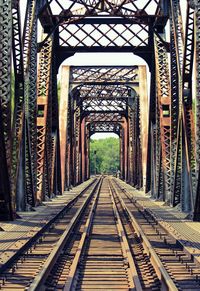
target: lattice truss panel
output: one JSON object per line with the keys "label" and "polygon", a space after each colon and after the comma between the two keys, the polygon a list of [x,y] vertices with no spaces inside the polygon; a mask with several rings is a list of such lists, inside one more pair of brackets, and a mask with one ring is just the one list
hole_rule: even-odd
{"label": "lattice truss panel", "polygon": [[109,112],[109,111],[113,112],[115,111],[117,112],[126,110],[127,102],[123,100],[125,99],[119,100],[106,99],[98,100],[91,99],[89,100],[84,100],[82,103],[82,109],[85,111],[91,111],[89,112],[100,111]]}
{"label": "lattice truss panel", "polygon": [[171,18],[171,45],[172,55],[171,53],[172,63],[171,67],[172,69],[172,121],[172,143],[171,150],[176,159],[172,160],[171,166],[172,166],[171,176],[172,194],[172,203],[174,206],[178,204],[182,201],[182,192],[184,188],[184,184],[182,179],[183,165],[183,144],[184,146],[182,135],[184,133],[182,129],[182,104],[182,86],[183,52],[183,31],[182,18],[180,12],[179,1],[172,1],[171,4],[171,9],[172,13]]}
{"label": "lattice truss panel", "polygon": [[101,83],[112,84],[110,83],[121,84],[125,83],[127,84],[131,84],[139,81],[138,78],[138,66],[124,67],[99,67],[91,66],[93,67],[88,66],[90,67],[71,67],[70,82],[71,82],[76,85],[76,84],[80,84],[82,83],[86,84],[97,83]]}
{"label": "lattice truss panel", "polygon": [[90,135],[94,134],[92,133],[103,132],[113,132],[119,135],[120,134],[120,130],[121,126],[119,123],[114,122],[110,123],[112,122],[101,121],[103,122],[93,122],[89,124],[89,127]]}
{"label": "lattice truss panel", "polygon": [[86,117],[86,122],[88,123],[97,122],[97,123],[102,121],[103,120],[107,122],[122,122],[122,115],[118,113],[102,113],[96,112],[98,113],[91,113],[87,116]]}
{"label": "lattice truss panel", "polygon": [[143,24],[82,24],[64,24],[59,27],[60,46],[66,46],[70,48],[75,47],[86,47],[84,46],[93,47],[95,46],[100,47],[110,47],[114,46],[121,47],[127,47],[148,46],[148,26]]}
{"label": "lattice truss panel", "polygon": [[123,114],[119,112],[115,112],[109,113],[110,112],[105,113],[101,113],[98,112],[94,113],[90,113],[86,115],[85,120],[89,130],[89,134],[91,135],[97,132],[113,132],[119,135],[120,133],[121,126],[123,123]]}
{"label": "lattice truss panel", "polygon": [[24,126],[26,130],[25,137],[22,138],[26,140],[26,145],[24,150],[26,155],[25,164],[25,175],[24,179],[26,184],[25,197],[25,208],[35,206],[36,201],[37,181],[37,156],[35,153],[37,146],[37,127],[36,123],[37,113],[37,7],[35,2],[36,1],[32,0],[27,3],[27,9],[25,19],[25,24],[23,34],[23,50],[24,72],[24,80],[25,88],[24,86],[25,106],[25,122]]}
{"label": "lattice truss panel", "polygon": [[170,114],[170,104],[171,98],[170,94],[169,71],[168,63],[167,58],[166,51],[164,47],[160,42],[159,38],[155,38],[155,54],[157,74],[157,100],[158,104],[157,104],[159,112],[159,119],[157,125],[157,135],[156,139],[157,143],[156,145],[157,149],[157,154],[161,148],[162,169],[160,166],[160,161],[157,155],[157,168],[160,173],[158,176],[163,174],[164,180],[164,184],[162,189],[160,191],[161,183],[161,179],[158,180],[158,190],[156,191],[163,193],[160,195],[166,195],[165,199],[169,199],[170,195],[171,179],[171,161],[170,156],[171,158],[170,145],[170,121],[171,123]]}
{"label": "lattice truss panel", "polygon": [[40,63],[38,83],[38,114],[37,121],[38,137],[37,150],[38,156],[37,163],[38,161],[37,170],[37,199],[40,200],[44,192],[45,182],[45,169],[47,163],[49,163],[51,168],[51,160],[51,155],[47,157],[47,153],[48,147],[47,149],[46,141],[48,137],[48,125],[50,129],[50,124],[47,124],[47,118],[49,110],[48,105],[52,103],[49,97],[49,88],[51,85],[51,72],[52,50],[52,40],[50,39],[46,44],[43,49],[40,55]]}
{"label": "lattice truss panel", "polygon": [[184,35],[183,23],[181,13],[180,5],[179,1],[171,1],[171,9],[172,13],[171,18],[171,29],[172,37],[171,41],[172,45],[172,69],[173,75],[177,76],[177,83],[173,82],[172,93],[172,113],[174,118],[172,120],[172,142],[171,151],[173,155],[176,149],[176,159],[172,160],[171,185],[173,185],[172,194],[172,205],[174,206],[180,203],[181,209],[184,211],[193,211],[194,207],[194,198],[196,190],[196,176],[195,153],[195,139],[194,116],[194,112],[192,106],[192,81],[194,42],[194,4],[192,1],[188,1],[186,15],[186,27]]}
{"label": "lattice truss panel", "polygon": [[[95,1],[76,1],[55,0],[51,1],[48,1],[48,5],[44,6],[39,15],[41,21],[47,29],[51,28],[51,33],[56,29],[58,32],[59,46],[68,50],[75,49],[78,51],[82,51],[86,48],[89,50],[107,49],[108,51],[113,49],[129,51],[133,49],[143,48],[149,46],[150,25],[152,27],[152,16],[157,16],[164,18],[166,13],[162,1],[153,0],[147,1],[107,1],[103,0]],[[47,21],[47,14],[49,18]]]}
{"label": "lattice truss panel", "polygon": [[123,123],[123,117],[128,115],[127,114],[127,101],[123,101],[123,106],[124,108],[119,109],[119,105],[115,106],[115,101],[111,101],[110,104],[106,103],[106,106],[102,104],[104,100],[100,100],[99,102],[94,102],[94,108],[90,108],[90,110],[87,109],[82,111],[82,117],[85,118],[86,124],[89,125],[89,129],[92,130],[92,134],[96,132],[103,132],[103,128],[107,132],[116,132],[117,128],[116,126]]}
{"label": "lattice truss panel", "polygon": [[149,15],[155,15],[157,10],[159,7],[160,1],[156,0],[146,0],[142,1],[138,0],[134,1],[129,0],[125,1],[121,0],[97,0],[93,1],[87,0],[70,1],[62,0],[48,0],[49,6],[53,15],[59,15],[63,13],[67,17],[67,13],[71,13],[69,15],[74,17],[86,15],[90,12],[93,12],[94,15],[103,12],[109,14],[114,14],[126,16],[130,16],[134,15],[135,16],[139,13]]}
{"label": "lattice truss panel", "polygon": [[91,88],[88,84],[87,91],[85,87],[80,88],[80,90],[81,106],[83,111],[90,111],[91,113],[95,111],[109,112],[110,111],[112,112],[125,111],[127,106],[127,102],[128,92],[127,88],[123,88],[114,86],[113,87],[109,86],[91,86]]}
{"label": "lattice truss panel", "polygon": [[127,86],[119,85],[107,85],[93,84],[91,85],[83,85],[79,87],[78,88],[80,94],[80,98],[85,99],[91,99],[91,98],[95,99],[99,98],[106,99],[113,98],[111,99],[118,98],[128,98],[130,93],[130,91]]}
{"label": "lattice truss panel", "polygon": [[25,99],[24,96],[24,69],[23,62],[22,43],[20,38],[21,34],[21,23],[19,6],[16,2],[12,9],[13,19],[13,41],[14,45],[13,52],[13,60],[15,72],[15,105],[12,130],[12,163],[11,176],[12,196],[16,192],[17,176],[19,170],[20,150],[22,140],[22,136],[24,120],[25,107],[24,104]]}
{"label": "lattice truss panel", "polygon": [[10,22],[11,16],[11,1],[1,1],[0,6],[0,13],[1,17],[0,32],[1,37],[0,48],[0,105],[1,103],[0,110],[0,158],[1,162],[0,173],[0,219],[4,219],[8,220],[12,218],[12,212],[14,209],[13,203],[11,204],[11,199],[12,201],[11,196],[9,178],[11,166],[11,108],[10,104],[11,90],[10,85],[11,63],[10,58],[11,50],[11,46],[12,26]]}

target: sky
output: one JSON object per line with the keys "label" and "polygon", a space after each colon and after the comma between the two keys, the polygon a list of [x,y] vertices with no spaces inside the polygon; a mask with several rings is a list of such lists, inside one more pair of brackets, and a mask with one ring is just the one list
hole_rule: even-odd
{"label": "sky", "polygon": [[118,138],[120,137],[114,133],[96,133],[92,135],[91,138],[92,139],[103,139],[111,137]]}

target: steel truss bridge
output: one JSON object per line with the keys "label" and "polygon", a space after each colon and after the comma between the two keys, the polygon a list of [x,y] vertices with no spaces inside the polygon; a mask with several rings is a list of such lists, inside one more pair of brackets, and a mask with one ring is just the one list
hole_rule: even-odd
{"label": "steel truss bridge", "polygon": [[[193,220],[200,220],[200,178],[199,173],[200,157],[200,1],[158,0],[131,1],[127,0],[28,0],[23,2],[19,0],[0,0],[0,163],[0,220],[13,220],[18,210],[27,210],[38,205],[47,198],[60,194],[67,188],[82,182],[89,178],[89,139],[92,134],[98,132],[114,132],[120,136],[120,163],[122,178],[137,188],[144,188],[153,198],[162,200],[173,207],[177,207],[193,216]],[[151,74],[149,99],[147,95],[147,86],[146,67],[133,64],[124,67],[76,66],[62,68],[61,95],[58,99],[57,76],[58,70],[63,61],[78,52],[129,52],[139,56],[145,60]],[[20,8],[26,2],[25,20],[23,25]],[[37,37],[42,26],[42,38]],[[15,89],[11,91],[11,80]]]}

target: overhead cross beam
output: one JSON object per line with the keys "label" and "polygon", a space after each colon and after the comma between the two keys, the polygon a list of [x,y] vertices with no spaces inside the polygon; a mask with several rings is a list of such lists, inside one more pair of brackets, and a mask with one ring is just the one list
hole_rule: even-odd
{"label": "overhead cross beam", "polygon": [[98,122],[103,120],[109,122],[121,122],[122,120],[122,116],[118,112],[112,113],[105,113],[107,114],[100,112],[94,112],[96,113],[91,113],[86,116],[86,122]]}
{"label": "overhead cross beam", "polygon": [[[168,10],[167,1],[159,1],[153,0],[143,1],[142,5],[132,1],[118,1],[116,2],[100,0],[96,2],[87,2],[81,1],[78,3],[75,1],[52,0],[54,1],[47,1],[43,8],[40,7],[39,16],[40,21],[47,35],[45,40],[40,43],[39,48],[41,48],[49,36],[54,35],[56,39],[58,67],[66,57],[77,52],[133,52],[143,57],[149,64],[151,63],[152,47],[151,45],[152,31],[158,32],[155,28],[164,29],[167,21],[169,12]],[[167,46],[167,44],[163,39],[163,43]]]}
{"label": "overhead cross beam", "polygon": [[112,132],[117,134],[120,135],[120,130],[121,126],[120,123],[114,122],[113,123],[105,121],[100,121],[102,122],[93,122],[88,124],[89,132],[90,132],[90,136],[95,133],[107,133]]}
{"label": "overhead cross beam", "polygon": [[87,99],[92,98],[105,98],[103,99],[110,98],[128,98],[130,95],[130,90],[128,86],[122,85],[102,85],[93,83],[92,85],[83,85],[76,88],[76,90],[78,90],[80,99],[81,98]]}
{"label": "overhead cross beam", "polygon": [[126,86],[134,84],[139,81],[138,78],[138,66],[83,66],[77,66],[73,67],[73,65],[71,68],[70,83],[72,83],[75,85],[82,85],[80,84],[89,85],[99,84],[104,85],[118,85],[125,84]]}

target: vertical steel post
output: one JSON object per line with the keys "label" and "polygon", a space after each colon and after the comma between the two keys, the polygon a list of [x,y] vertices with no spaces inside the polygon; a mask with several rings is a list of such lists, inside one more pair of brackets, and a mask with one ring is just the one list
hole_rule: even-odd
{"label": "vertical steel post", "polygon": [[11,79],[11,55],[12,33],[12,24],[11,1],[0,0],[0,36],[1,40],[0,45],[0,84],[1,82],[0,91],[0,156],[0,160],[1,164],[0,171],[0,220],[8,220],[13,218],[13,214],[15,210],[15,206],[14,197],[11,198],[10,169],[11,171],[11,104],[11,87],[10,83]]}
{"label": "vertical steel post", "polygon": [[81,182],[84,182],[86,179],[86,141],[87,143],[86,138],[87,138],[86,135],[86,131],[85,118],[83,118],[81,122]]}
{"label": "vertical steel post", "polygon": [[147,165],[148,137],[148,123],[149,107],[149,103],[147,89],[147,75],[146,66],[139,66],[139,77],[138,75],[139,81],[139,93],[140,113],[140,118],[139,123],[140,121],[141,136],[141,140],[142,160],[142,177],[143,181],[141,182],[145,189],[146,187],[147,172],[146,174]]}
{"label": "vertical steel post", "polygon": [[49,172],[48,163],[51,158],[49,154],[49,148],[51,141],[50,131],[51,131],[50,125],[48,121],[51,119],[51,114],[49,117],[49,112],[52,100],[50,95],[52,66],[52,38],[49,38],[44,45],[40,53],[39,69],[38,84],[38,95],[37,102],[38,106],[37,119],[37,130],[38,134],[37,155],[38,153],[37,162],[38,167],[37,170],[37,201],[39,204],[43,200],[45,200],[45,196],[50,196],[50,185],[49,185],[51,173]]}
{"label": "vertical steel post", "polygon": [[200,5],[199,1],[196,1],[195,14],[196,18],[195,25],[195,36],[196,64],[196,116],[196,152],[197,172],[197,188],[195,200],[194,211],[194,220],[196,221],[200,221],[200,165],[200,114]]}
{"label": "vertical steel post", "polygon": [[19,179],[18,192],[19,194],[24,191],[23,197],[24,195],[25,206],[24,204],[25,210],[31,206],[35,206],[36,199],[37,183],[37,155],[36,151],[37,143],[37,127],[36,123],[37,113],[37,6],[36,1],[32,0],[28,0],[27,5],[25,19],[24,23],[23,40],[23,49],[24,71],[25,109],[24,117],[23,134],[23,142],[21,155],[20,170],[20,174],[21,178]]}
{"label": "vertical steel post", "polygon": [[[67,176],[66,169],[67,158],[68,144],[68,118],[69,92],[69,78],[70,70],[68,66],[62,66],[61,73],[61,82],[60,103],[59,116],[60,132],[59,130],[60,136],[60,145],[61,165],[61,169],[62,189],[62,193],[65,189],[65,186],[69,187],[68,183],[69,183],[66,179],[66,174]],[[69,170],[68,168],[67,171]]]}
{"label": "vertical steel post", "polygon": [[[157,198],[161,199],[169,203],[171,198],[171,150],[170,145],[171,137],[171,122],[170,103],[171,105],[170,91],[169,70],[167,56],[165,48],[158,37],[155,37],[155,49],[156,71],[156,77],[157,85],[156,89],[157,93],[157,118],[159,115],[159,120],[157,124],[157,160],[157,166],[159,169],[158,185],[157,192]],[[161,144],[158,142],[161,141]],[[158,158],[161,157],[161,159]]]}

